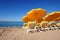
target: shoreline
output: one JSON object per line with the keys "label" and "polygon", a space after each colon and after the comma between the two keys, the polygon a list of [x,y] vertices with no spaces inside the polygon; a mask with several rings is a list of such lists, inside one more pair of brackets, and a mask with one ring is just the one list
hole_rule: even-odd
{"label": "shoreline", "polygon": [[1,28],[23,28],[20,26],[3,26],[5,27],[0,27]]}

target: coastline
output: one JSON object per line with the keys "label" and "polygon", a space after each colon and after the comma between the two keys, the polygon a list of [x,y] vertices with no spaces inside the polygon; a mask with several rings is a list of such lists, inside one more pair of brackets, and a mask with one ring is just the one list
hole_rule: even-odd
{"label": "coastline", "polygon": [[22,26],[5,26],[1,27],[0,25],[0,28],[22,28]]}

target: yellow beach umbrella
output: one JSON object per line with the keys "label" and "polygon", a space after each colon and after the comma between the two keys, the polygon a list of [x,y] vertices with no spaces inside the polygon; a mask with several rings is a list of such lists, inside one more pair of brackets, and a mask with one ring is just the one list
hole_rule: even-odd
{"label": "yellow beach umbrella", "polygon": [[32,20],[35,21],[33,20],[37,20],[43,18],[46,14],[46,10],[42,9],[38,8],[40,9],[33,9],[27,13],[27,17]]}
{"label": "yellow beach umbrella", "polygon": [[57,18],[60,17],[60,12],[53,12],[51,13],[46,16],[45,16],[44,20],[47,21],[52,21]]}
{"label": "yellow beach umbrella", "polygon": [[22,18],[23,22],[28,22],[28,20],[27,16],[25,16]]}
{"label": "yellow beach umbrella", "polygon": [[26,16],[25,16],[22,18],[23,22],[29,23],[27,22],[33,21],[30,19]]}
{"label": "yellow beach umbrella", "polygon": [[60,18],[56,18],[56,19],[53,20],[55,21],[60,21]]}
{"label": "yellow beach umbrella", "polygon": [[39,18],[41,19],[37,19],[37,23],[39,23],[43,21],[43,18]]}

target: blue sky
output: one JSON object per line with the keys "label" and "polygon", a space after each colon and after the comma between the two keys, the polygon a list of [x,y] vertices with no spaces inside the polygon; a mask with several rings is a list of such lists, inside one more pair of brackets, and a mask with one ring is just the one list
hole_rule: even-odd
{"label": "blue sky", "polygon": [[46,10],[47,12],[47,14],[51,12],[58,11],[60,11],[60,0],[0,0],[0,21],[22,21],[22,17],[25,16],[28,11],[35,8],[42,8]]}

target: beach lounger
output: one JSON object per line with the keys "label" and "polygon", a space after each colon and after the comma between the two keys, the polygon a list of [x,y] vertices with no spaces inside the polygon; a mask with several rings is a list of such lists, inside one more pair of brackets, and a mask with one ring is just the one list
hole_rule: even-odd
{"label": "beach lounger", "polygon": [[51,28],[46,28],[44,29],[48,31],[50,29]]}
{"label": "beach lounger", "polygon": [[58,30],[60,30],[60,27],[58,27]]}
{"label": "beach lounger", "polygon": [[41,28],[40,32],[41,31],[45,31],[45,28]]}
{"label": "beach lounger", "polygon": [[32,33],[36,31],[35,29],[27,29],[27,33]]}

